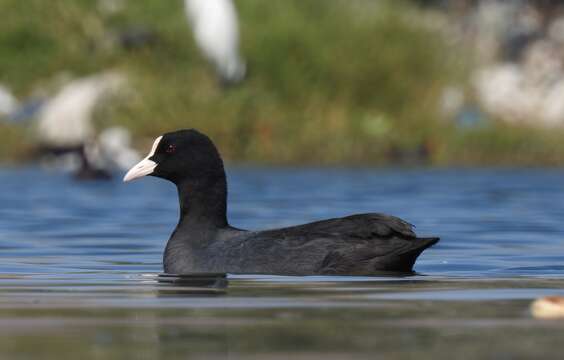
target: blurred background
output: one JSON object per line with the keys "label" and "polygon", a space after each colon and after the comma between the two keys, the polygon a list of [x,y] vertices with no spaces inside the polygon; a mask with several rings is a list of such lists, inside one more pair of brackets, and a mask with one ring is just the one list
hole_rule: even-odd
{"label": "blurred background", "polygon": [[274,2],[257,0],[225,1],[217,9],[201,1],[105,0],[0,0],[0,46],[0,161],[17,163],[68,149],[80,149],[91,162],[124,168],[138,158],[134,150],[147,151],[153,139],[165,131],[195,127],[210,135],[228,161],[282,164],[564,165],[564,66],[564,1],[533,1],[455,0],[449,1],[291,0]]}

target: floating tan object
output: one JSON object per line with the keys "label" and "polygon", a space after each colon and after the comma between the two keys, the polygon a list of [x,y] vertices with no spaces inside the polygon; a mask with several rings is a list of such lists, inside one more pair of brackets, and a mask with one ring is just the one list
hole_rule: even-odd
{"label": "floating tan object", "polygon": [[549,319],[554,319],[559,318],[564,319],[564,296],[548,296],[537,299],[533,302],[531,306],[531,311],[534,317],[538,318]]}

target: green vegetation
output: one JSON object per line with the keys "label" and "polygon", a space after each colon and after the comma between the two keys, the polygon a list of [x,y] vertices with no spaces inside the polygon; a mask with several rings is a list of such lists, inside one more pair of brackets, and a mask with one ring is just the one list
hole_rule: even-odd
{"label": "green vegetation", "polygon": [[[60,72],[81,76],[109,69],[124,71],[128,76],[135,93],[97,114],[100,124],[121,124],[131,129],[139,146],[146,148],[151,140],[160,133],[179,128],[195,127],[207,133],[217,142],[226,158],[233,161],[251,161],[269,163],[384,164],[404,158],[425,147],[430,164],[507,164],[564,163],[564,148],[553,133],[497,126],[468,131],[459,130],[440,117],[437,109],[440,95],[445,85],[464,81],[464,68],[461,51],[447,46],[437,31],[423,25],[423,13],[410,2],[398,1],[291,0],[279,1],[249,0],[237,1],[241,24],[243,52],[248,62],[249,78],[239,87],[223,89],[218,85],[213,71],[197,50],[183,12],[182,1],[137,0],[128,2],[124,12],[112,15],[103,14],[94,0],[0,0],[0,12],[5,15],[0,23],[0,82],[7,84],[21,97],[29,96],[38,86],[49,86]],[[25,153],[30,146],[29,130],[10,125],[0,125],[0,159],[12,159]],[[156,31],[157,41],[143,48],[127,50],[110,44],[108,35],[139,24]]]}

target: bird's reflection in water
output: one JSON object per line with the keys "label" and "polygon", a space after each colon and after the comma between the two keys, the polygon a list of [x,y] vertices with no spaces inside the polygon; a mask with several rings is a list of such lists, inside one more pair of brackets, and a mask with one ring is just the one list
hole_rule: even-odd
{"label": "bird's reflection in water", "polygon": [[[157,322],[156,331],[158,346],[156,347],[159,357],[167,357],[173,354],[187,356],[194,354],[213,354],[213,358],[229,358],[229,331],[229,327],[217,326],[216,321],[208,321],[197,316],[192,316],[185,314],[179,314],[179,323],[167,324],[168,316]],[[228,282],[226,273],[200,273],[198,274],[159,274],[157,280],[159,284],[157,291],[157,297],[194,297],[227,294]]]}
{"label": "bird's reflection in water", "polygon": [[199,273],[195,274],[159,274],[157,278],[158,283],[162,285],[157,288],[157,296],[170,296],[187,295],[191,296],[196,295],[221,295],[227,293],[228,284],[227,275],[224,273]]}

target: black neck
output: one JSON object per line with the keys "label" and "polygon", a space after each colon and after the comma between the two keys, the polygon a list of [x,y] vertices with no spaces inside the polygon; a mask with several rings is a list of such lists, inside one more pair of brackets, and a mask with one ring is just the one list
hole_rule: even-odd
{"label": "black neck", "polygon": [[192,180],[185,181],[177,185],[180,204],[180,219],[179,224],[197,227],[209,227],[220,228],[228,226],[226,213],[227,209],[227,187],[225,175],[222,176],[212,177],[206,179]]}

